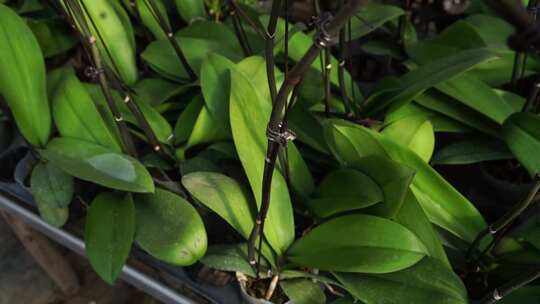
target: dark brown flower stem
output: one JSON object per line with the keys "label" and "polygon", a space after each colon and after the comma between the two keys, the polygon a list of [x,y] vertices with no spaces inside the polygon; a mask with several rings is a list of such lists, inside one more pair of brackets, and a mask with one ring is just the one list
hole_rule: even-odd
{"label": "dark brown flower stem", "polygon": [[266,65],[268,82],[270,91],[270,95],[272,99],[273,105],[276,101],[277,93],[277,88],[275,76],[275,60],[274,56],[275,36],[278,19],[280,10],[282,6],[281,0],[273,0],[272,5],[271,12],[266,34],[265,51]]}
{"label": "dark brown flower stem", "polygon": [[513,90],[516,90],[517,86],[517,81],[519,80],[522,68],[524,62],[524,58],[525,54],[522,52],[517,51],[514,58],[513,68],[512,73],[511,82],[511,86]]}
{"label": "dark brown flower stem", "polygon": [[483,239],[488,235],[496,235],[509,225],[528,208],[533,201],[537,194],[540,190],[540,177],[537,175],[534,180],[533,184],[526,197],[523,199],[504,215],[498,220],[490,225],[479,233],[475,239],[470,246],[466,256],[469,261],[472,255],[480,244]]}
{"label": "dark brown flower stem", "polygon": [[323,72],[324,86],[325,108],[325,114],[327,118],[330,117],[330,104],[332,95],[331,94],[331,84],[330,80],[332,67],[330,50],[329,48],[325,48],[323,52],[324,54],[324,58],[323,62],[324,62]]}
{"label": "dark brown flower stem", "polygon": [[[268,128],[274,131],[284,132],[286,124],[282,123],[287,107],[287,99],[292,90],[299,84],[303,77],[319,54],[321,49],[320,41],[316,41],[294,67],[290,71],[286,78],[277,95],[272,111],[269,123]],[[275,167],[277,155],[280,147],[278,143],[269,140],[268,144],[263,175],[261,208],[256,218],[255,224],[249,239],[248,248],[248,258],[250,263],[255,264],[255,243],[259,235],[264,228],[264,221],[268,212],[270,201],[270,194],[272,178]],[[350,0],[336,15],[333,20],[329,22],[325,29],[328,35],[335,37],[348,20],[364,5],[369,1],[366,0]]]}
{"label": "dark brown flower stem", "polygon": [[250,26],[262,39],[266,39],[267,37],[266,32],[265,34],[264,29],[262,29],[257,25],[255,21],[252,20],[250,16],[246,14],[238,4],[237,4],[235,0],[229,0],[230,4],[234,7],[234,9],[244,21],[246,21]]}
{"label": "dark brown flower stem", "polygon": [[137,157],[137,153],[133,141],[126,123],[112,97],[111,91],[105,74],[101,58],[96,44],[97,42],[96,38],[91,33],[85,21],[84,14],[81,7],[77,1],[69,0],[64,3],[66,3],[66,14],[72,23],[72,27],[76,28],[77,19],[80,26],[80,31],[77,31],[83,40],[83,46],[86,47],[97,72],[98,80],[108,106],[113,116],[119,131],[121,143],[124,152],[134,157]]}
{"label": "dark brown flower stem", "polygon": [[411,0],[404,0],[404,3],[403,8],[405,12],[402,16],[399,17],[398,23],[398,27],[397,32],[398,40],[400,44],[404,42],[405,26],[405,24],[409,21],[411,13]]}
{"label": "dark brown flower stem", "polygon": [[163,30],[181,63],[188,74],[191,81],[197,80],[197,76],[187,60],[180,46],[178,40],[174,36],[173,30],[170,26],[165,20],[154,1],[155,0],[145,0],[144,2],[147,6],[155,19]]}
{"label": "dark brown flower stem", "polygon": [[534,110],[535,106],[535,104],[537,101],[539,96],[540,90],[540,78],[537,78],[533,84],[533,87],[527,99],[527,100],[522,109],[522,112],[528,112]]}
{"label": "dark brown flower stem", "polygon": [[244,54],[244,56],[248,57],[252,53],[244,30],[236,10],[232,10],[230,14],[231,14],[233,26],[234,31],[237,38]]}
{"label": "dark brown flower stem", "polygon": [[494,290],[487,295],[481,300],[480,299],[479,304],[493,304],[500,300],[504,298],[514,291],[532,282],[540,277],[540,268],[538,268],[528,273],[521,277],[515,279],[506,284],[501,287]]}
{"label": "dark brown flower stem", "polygon": [[338,74],[338,78],[340,90],[343,102],[347,115],[352,115],[351,106],[351,102],[348,95],[347,90],[345,76],[345,70],[346,60],[345,62],[346,54],[346,49],[347,45],[346,36],[346,31],[345,27],[340,30],[339,39],[339,51]]}
{"label": "dark brown flower stem", "polygon": [[113,115],[115,121],[119,129],[121,138],[125,152],[129,154],[130,156],[137,157],[137,153],[131,136],[128,129],[127,125],[113,99],[106,75],[105,75],[98,49],[96,45],[96,41],[95,37],[91,36],[88,39],[88,43],[90,47],[92,55],[92,60],[94,63],[95,67],[98,71],[98,77],[100,85],[106,101]]}

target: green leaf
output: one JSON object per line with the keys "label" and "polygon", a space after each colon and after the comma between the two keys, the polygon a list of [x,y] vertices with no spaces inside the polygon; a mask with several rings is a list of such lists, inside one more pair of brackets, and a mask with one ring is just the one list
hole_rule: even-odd
{"label": "green leaf", "polygon": [[444,115],[475,129],[492,136],[496,137],[500,136],[499,133],[500,126],[495,122],[489,119],[480,113],[479,113],[457,101],[451,97],[435,90],[430,90],[421,95],[415,97],[415,101],[422,106]]}
{"label": "green leaf", "polygon": [[35,200],[41,216],[46,222],[56,227],[60,227],[64,225],[68,218],[68,207],[72,199],[74,192],[74,181],[72,177],[49,162],[44,163],[40,162],[33,169],[30,181],[32,194]]}
{"label": "green leaf", "polygon": [[[244,75],[234,69],[231,73],[231,82],[230,117],[232,132],[236,149],[251,186],[252,191],[259,208],[261,204],[263,171],[267,145],[265,131],[270,112],[259,106],[264,101],[260,100],[256,89]],[[279,171],[275,170],[271,186],[270,205],[264,229],[264,234],[272,247],[280,256],[294,240],[294,220],[292,207],[285,180]]]}
{"label": "green leaf", "polygon": [[416,265],[407,269],[397,272],[385,274],[361,274],[343,273],[335,274],[339,281],[343,283],[348,291],[355,297],[368,304],[385,303],[415,304],[420,303],[445,304],[464,304],[469,303],[465,287],[458,276],[440,262],[436,260],[426,257]]}
{"label": "green leaf", "polygon": [[[200,39],[218,42],[219,43],[232,49],[235,50],[241,51],[241,46],[235,33],[224,23],[220,23],[212,21],[202,20],[198,20],[187,26],[182,28],[177,32],[176,32],[175,36],[179,37]],[[245,28],[246,32],[248,29],[246,26]]]}
{"label": "green leaf", "polygon": [[[118,77],[129,86],[134,85],[137,80],[137,76],[136,55],[134,41],[133,30],[127,14],[119,2],[106,0],[82,0],[86,10],[83,17],[88,25],[92,35],[97,37],[97,45],[100,55],[103,59],[105,64],[110,67],[113,71],[118,73]],[[76,22],[80,30],[81,28],[80,24]]]}
{"label": "green leaf", "polygon": [[379,28],[387,22],[404,14],[404,11],[399,7],[391,5],[385,5],[374,3],[370,3],[363,7],[351,20],[351,34],[352,39],[356,39],[366,35],[371,32]]}
{"label": "green leaf", "polygon": [[397,161],[415,170],[416,172],[411,188],[431,222],[449,231],[456,236],[468,242],[472,241],[480,231],[487,226],[482,216],[474,206],[431,167],[425,162],[415,153],[407,148],[388,139],[382,136],[377,136],[387,152],[393,160]]}
{"label": "green leaf", "polygon": [[100,277],[111,285],[115,282],[121,271],[129,255],[133,240],[135,231],[135,211],[133,201],[130,194],[123,195],[110,193],[100,193],[93,201],[88,211],[85,232],[86,252],[92,266]]}
{"label": "green leaf", "polygon": [[429,162],[435,147],[435,136],[432,124],[430,122],[426,117],[416,116],[410,116],[396,121],[387,126],[383,131],[382,134],[407,147],[419,155],[424,161]]}
{"label": "green leaf", "polygon": [[397,215],[395,220],[415,234],[422,242],[426,246],[429,256],[440,261],[450,269],[451,267],[439,236],[430,222],[426,214],[415,197],[411,190],[409,190],[406,195],[403,203]]}
{"label": "green leaf", "polygon": [[495,58],[495,54],[485,49],[477,49],[459,52],[447,57],[443,57],[423,65],[415,69],[400,77],[396,87],[381,94],[377,94],[373,93],[371,97],[366,100],[366,114],[372,114],[380,111],[391,104],[404,105],[429,88],[436,85],[441,82],[452,78],[470,69],[478,64]]}
{"label": "green leaf", "polygon": [[512,159],[513,155],[504,144],[498,141],[494,140],[479,138],[474,138],[472,139],[464,140],[449,144],[438,151],[433,157],[432,164],[444,165],[472,164],[487,161],[507,159]]}
{"label": "green leaf", "polygon": [[47,98],[44,59],[38,43],[32,32],[21,17],[5,5],[0,4],[0,40],[3,44],[0,48],[0,94],[5,100],[13,115],[18,128],[31,145],[38,147],[45,147],[51,132],[51,116]]}
{"label": "green leaf", "polygon": [[[162,0],[136,0],[137,2],[138,13],[140,18],[142,22],[150,31],[156,39],[167,39],[167,36],[165,32],[161,27],[156,17],[161,16],[169,28],[171,27],[166,8]],[[153,11],[155,6],[159,13]]]}
{"label": "green leaf", "polygon": [[233,179],[219,173],[205,172],[195,172],[183,176],[182,183],[186,188],[196,199],[216,213],[227,222],[247,240],[254,225],[255,212],[254,207],[254,203],[250,202],[251,199],[241,185]]}
{"label": "green leaf", "polygon": [[[194,124],[186,144],[185,149],[187,149],[197,145],[214,142],[214,141],[227,140],[231,138],[230,132],[227,127],[224,127],[224,123],[219,121],[214,118],[209,111],[207,106],[205,104],[201,109]],[[225,126],[229,126],[228,122],[226,122]],[[229,114],[226,111],[225,114]]]}
{"label": "green leaf", "polygon": [[53,98],[53,110],[54,120],[61,136],[76,138],[104,146],[116,152],[121,152],[122,149],[116,136],[107,127],[90,96],[75,74],[73,70],[70,69],[64,72],[62,79],[58,85]]}
{"label": "green leaf", "polygon": [[207,15],[205,7],[204,0],[175,0],[175,2],[178,12],[182,19],[188,23],[191,23],[199,19],[206,19]]}
{"label": "green leaf", "polygon": [[423,117],[431,122],[434,131],[437,132],[460,133],[464,133],[472,131],[467,126],[449,117],[443,115],[427,108],[416,103],[410,103],[396,109],[392,107],[390,108],[385,117],[385,124],[389,124],[408,117]]}
{"label": "green leaf", "polygon": [[326,297],[324,292],[319,284],[315,283],[311,280],[307,279],[293,279],[281,281],[279,284],[285,294],[289,299],[291,303],[300,304],[322,304],[326,303]]}
{"label": "green leaf", "polygon": [[537,153],[540,148],[540,118],[538,115],[530,113],[516,113],[509,117],[503,124],[503,138],[514,155],[527,170],[531,176],[535,176],[540,173],[540,158],[537,157]]}
{"label": "green leaf", "polygon": [[331,219],[310,231],[303,237],[295,242],[289,249],[286,256],[291,261],[306,267],[316,268],[321,270],[334,271],[375,273],[384,273],[397,271],[412,266],[424,257],[427,253],[426,248],[412,232],[399,224],[383,218],[359,214],[353,214]]}
{"label": "green leaf", "polygon": [[[331,123],[338,124],[350,134],[357,134],[354,140],[359,143],[371,141],[377,143],[383,150],[382,155],[388,155],[391,159],[415,170],[416,174],[413,180],[411,187],[416,197],[429,217],[430,221],[447,230],[465,241],[471,242],[476,236],[486,225],[484,220],[480,214],[472,204],[447,182],[432,168],[415,153],[406,147],[393,141],[387,137],[361,126],[346,122],[335,120]],[[360,159],[363,155],[357,155],[356,160]]]}
{"label": "green leaf", "polygon": [[478,34],[486,45],[490,45],[505,48],[507,47],[507,39],[514,33],[514,29],[512,25],[501,18],[495,16],[484,14],[474,14],[476,15],[471,15],[464,19],[464,21],[473,26]]}
{"label": "green leaf", "polygon": [[188,90],[193,86],[189,85],[179,85],[161,78],[147,78],[140,81],[135,85],[134,90],[138,100],[143,101],[148,104],[154,107],[159,105],[171,98]]}
{"label": "green leaf", "polygon": [[63,53],[71,49],[78,43],[78,39],[62,21],[58,19],[49,19],[47,20],[28,20],[28,25],[33,32],[40,46],[45,58],[49,58]]}
{"label": "green leaf", "polygon": [[496,122],[502,124],[508,116],[515,112],[513,108],[499,95],[489,86],[475,77],[468,75],[460,75],[437,85],[436,88],[451,97]]}
{"label": "green leaf", "polygon": [[211,53],[204,61],[201,68],[200,79],[201,88],[204,98],[206,107],[210,113],[221,126],[225,128],[229,128],[229,101],[231,84],[230,81],[230,74],[229,70],[235,67],[235,64],[227,58],[215,53]]}
{"label": "green leaf", "polygon": [[187,142],[196,122],[202,108],[204,105],[201,95],[197,95],[189,102],[183,111],[178,118],[174,128],[173,135],[173,144],[177,146],[183,143]]}
{"label": "green leaf", "polygon": [[207,248],[207,237],[205,228],[202,220],[196,209],[180,196],[164,190],[156,189],[155,194],[136,195],[135,202],[137,221],[136,234],[135,238],[138,244],[151,255],[161,260],[174,265],[185,266],[191,265],[204,256]]}
{"label": "green leaf", "polygon": [[384,156],[386,154],[382,146],[371,135],[356,128],[349,127],[349,124],[339,120],[326,120],[324,126],[325,137],[330,148],[335,157],[343,166],[347,166],[355,162],[361,157],[371,155],[379,155]]}
{"label": "green leaf", "polygon": [[[141,58],[154,70],[161,75],[169,79],[177,81],[185,81],[189,76],[185,68],[181,63],[169,40],[158,40],[149,44],[145,50],[141,54]],[[179,44],[190,66],[197,75],[199,75],[202,63],[208,53],[214,52],[234,61],[240,59],[240,51],[226,46],[216,41],[198,38],[182,37],[175,37]]]}
{"label": "green leaf", "polygon": [[323,179],[316,190],[312,199],[307,202],[308,208],[317,216],[323,218],[331,216],[341,212],[355,210],[368,207],[383,201],[383,194],[381,189],[372,178],[361,172],[353,169],[341,169],[332,172]]}
{"label": "green leaf", "polygon": [[46,149],[38,150],[41,156],[66,172],[80,179],[95,183],[109,188],[133,192],[154,192],[154,186],[152,178],[144,166],[132,157],[115,152],[109,149],[86,141],[70,138],[55,138],[47,145]]}
{"label": "green leaf", "polygon": [[[215,245],[209,247],[205,255],[201,260],[202,263],[209,267],[223,271],[240,272],[249,276],[254,277],[256,276],[255,271],[248,261],[247,248],[247,244],[237,244],[233,245]],[[260,261],[264,263],[264,260]]]}
{"label": "green leaf", "polygon": [[371,177],[382,191],[384,196],[383,203],[374,206],[368,210],[373,214],[388,218],[394,218],[402,205],[412,180],[416,172],[410,168],[388,158],[377,155],[371,155],[366,157],[362,157],[352,164],[352,167],[362,172]]}

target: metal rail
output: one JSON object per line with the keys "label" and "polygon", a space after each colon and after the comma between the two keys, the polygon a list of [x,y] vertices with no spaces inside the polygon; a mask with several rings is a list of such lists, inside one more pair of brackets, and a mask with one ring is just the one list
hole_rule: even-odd
{"label": "metal rail", "polygon": [[[35,213],[21,206],[22,204],[19,199],[0,191],[0,208],[28,224],[33,228],[60,244],[68,248],[81,256],[85,257],[85,244],[83,240],[67,232],[46,223]],[[166,304],[196,304],[197,302],[185,296],[178,293],[151,277],[128,265],[124,265],[120,278],[131,285],[143,291]]]}

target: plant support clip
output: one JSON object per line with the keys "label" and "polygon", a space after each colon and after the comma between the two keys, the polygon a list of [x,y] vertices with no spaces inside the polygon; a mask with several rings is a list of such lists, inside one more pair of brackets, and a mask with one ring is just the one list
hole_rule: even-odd
{"label": "plant support clip", "polygon": [[315,45],[321,49],[329,47],[336,44],[338,39],[335,35],[331,34],[328,30],[328,25],[334,18],[332,14],[328,12],[324,12],[324,13],[312,22],[317,30],[317,34],[315,40]]}
{"label": "plant support clip", "polygon": [[286,128],[282,131],[283,126],[281,122],[277,125],[277,129],[273,129],[272,126],[268,125],[266,132],[267,137],[269,141],[276,143],[282,147],[286,147],[289,141],[294,141],[292,140],[296,139],[296,134],[291,130],[287,128]]}
{"label": "plant support clip", "polygon": [[104,69],[93,67],[95,66],[89,66],[85,68],[84,71],[85,76],[86,76],[93,80],[97,79],[99,75],[105,73]]}

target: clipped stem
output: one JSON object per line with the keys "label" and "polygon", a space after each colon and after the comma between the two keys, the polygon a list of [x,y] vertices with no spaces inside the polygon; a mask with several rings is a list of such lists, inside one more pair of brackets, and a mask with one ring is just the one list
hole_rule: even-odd
{"label": "clipped stem", "polygon": [[[339,39],[339,53],[338,74],[338,78],[340,90],[342,96],[343,102],[347,115],[352,115],[351,106],[351,102],[348,95],[346,85],[345,74],[345,70],[346,60],[345,62],[346,54],[346,49],[347,45],[346,40],[346,31],[345,27],[340,30]],[[341,2],[341,7],[343,4],[343,0]]]}
{"label": "clipped stem", "polygon": [[515,279],[506,284],[499,288],[494,290],[483,298],[483,299],[479,301],[479,304],[493,304],[507,296],[511,293],[520,288],[532,282],[540,277],[540,267],[521,277]]}
{"label": "clipped stem", "polygon": [[330,51],[328,47],[324,51],[324,62],[323,73],[324,85],[325,107],[325,114],[327,118],[330,117],[330,113],[331,91],[331,87],[330,76],[332,68],[331,57]]}
{"label": "clipped stem", "polygon": [[497,235],[498,233],[509,225],[526,210],[533,201],[540,189],[540,176],[537,175],[535,178],[534,183],[527,195],[521,202],[517,204],[510,210],[498,220],[490,225],[479,233],[478,235],[472,243],[466,255],[469,260],[472,255],[472,253],[476,250],[478,246],[484,238],[488,235]]}
{"label": "clipped stem", "polygon": [[124,148],[125,152],[134,157],[137,157],[137,153],[127,125],[114,100],[112,96],[111,92],[105,73],[103,72],[103,68],[98,48],[97,49],[95,37],[91,36],[87,39],[91,49],[92,59],[96,68],[99,72],[98,73],[98,77],[100,85],[106,101],[113,115],[119,129],[121,138]]}
{"label": "clipped stem", "polygon": [[273,105],[276,101],[277,93],[277,87],[275,77],[275,66],[274,49],[276,28],[279,15],[279,11],[281,7],[281,0],[274,0],[272,5],[269,23],[267,29],[267,36],[265,46],[266,67],[267,71],[267,75],[271,98]]}
{"label": "clipped stem", "polygon": [[197,77],[194,71],[187,60],[179,44],[178,40],[175,39],[173,31],[169,24],[165,20],[154,1],[155,0],[144,0],[145,5],[147,6],[155,20],[156,20],[167,37],[167,38],[174,50],[181,63],[184,67],[189,77],[192,81],[196,81]]}
{"label": "clipped stem", "polygon": [[[273,107],[268,128],[274,131],[284,132],[286,123],[282,123],[287,111],[287,100],[290,93],[301,81],[303,77],[319,54],[321,50],[321,46],[317,40],[290,71],[286,78],[277,95]],[[258,236],[264,230],[264,223],[269,209],[272,178],[280,145],[273,141],[268,140],[268,145],[263,175],[261,208],[257,216],[256,221],[249,239],[248,248],[248,256],[250,263],[255,264],[254,258],[255,252],[255,242]],[[328,35],[335,36],[345,24],[358,10],[363,5],[367,3],[367,0],[350,0],[338,13],[331,22],[329,22],[325,29]]]}
{"label": "clipped stem", "polygon": [[69,0],[66,3],[66,14],[72,23],[72,27],[76,28],[77,21],[76,18],[79,17],[78,24],[79,22],[81,30],[77,32],[83,41],[83,45],[86,45],[89,50],[87,52],[93,62],[97,72],[98,80],[106,101],[115,121],[119,131],[122,146],[124,151],[133,157],[137,157],[137,153],[127,125],[124,120],[123,117],[113,99],[107,79],[104,70],[100,54],[96,44],[97,42],[96,38],[91,33],[85,21],[83,12],[81,7],[77,1]]}

